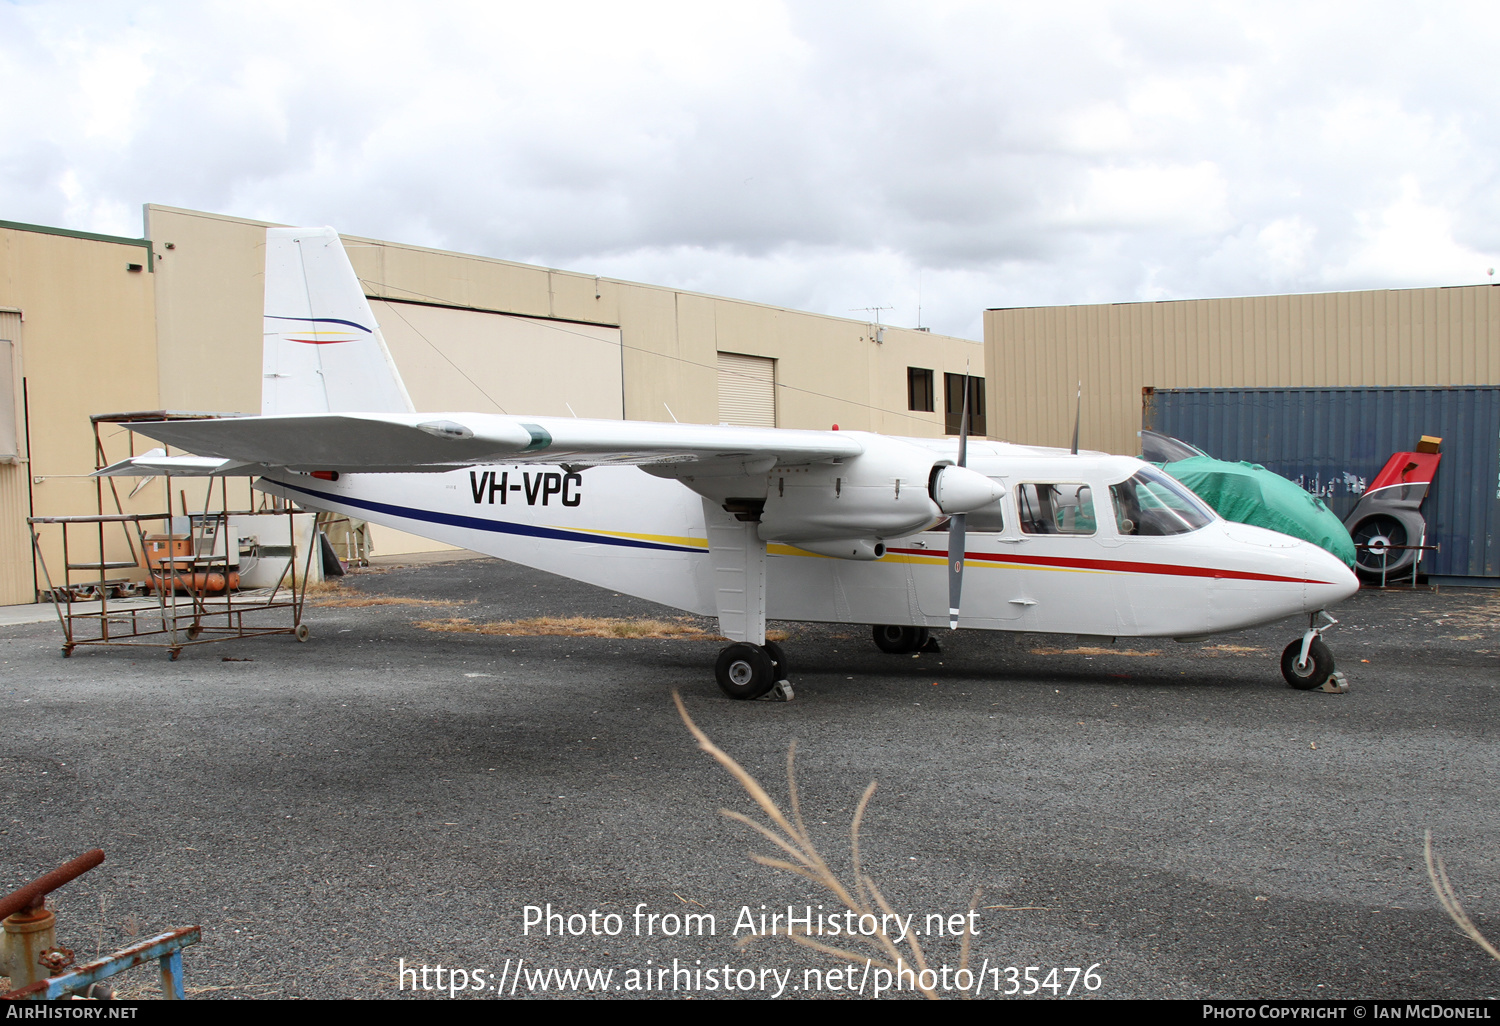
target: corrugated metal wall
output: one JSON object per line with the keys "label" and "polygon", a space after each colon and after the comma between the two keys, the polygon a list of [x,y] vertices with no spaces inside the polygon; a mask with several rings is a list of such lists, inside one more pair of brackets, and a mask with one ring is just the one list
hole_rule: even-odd
{"label": "corrugated metal wall", "polygon": [[990,384],[990,436],[1034,444],[1067,445],[1071,437],[1076,383],[1083,382],[1082,446],[1134,454],[1137,406],[1142,388],[1346,387],[1500,385],[1500,286],[1476,286],[992,310],[985,314],[986,371]]}
{"label": "corrugated metal wall", "polygon": [[1142,426],[1183,439],[1219,458],[1260,463],[1322,497],[1340,518],[1347,516],[1366,487],[1393,452],[1412,450],[1423,433],[1443,437],[1443,460],[1423,509],[1431,541],[1440,544],[1440,551],[1423,557],[1428,575],[1500,579],[1500,386],[1456,386],[1439,388],[1157,389],[1143,396]]}
{"label": "corrugated metal wall", "polygon": [[0,416],[5,418],[6,453],[0,460],[0,605],[32,602],[36,596],[32,570],[30,534],[25,521],[29,511],[28,466],[25,461],[22,385],[21,334],[21,316],[19,312],[0,309],[0,360],[5,364],[0,370]]}

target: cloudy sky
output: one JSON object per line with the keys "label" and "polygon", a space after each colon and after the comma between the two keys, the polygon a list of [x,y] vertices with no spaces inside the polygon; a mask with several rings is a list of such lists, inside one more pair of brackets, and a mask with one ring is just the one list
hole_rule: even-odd
{"label": "cloudy sky", "polygon": [[978,339],[983,308],[1500,281],[1500,205],[1494,63],[1500,24],[1489,5],[1384,4],[688,3],[158,3],[0,2],[0,218],[138,237],[142,202],[155,202],[465,251],[862,318],[852,309],[885,305],[888,323],[921,323],[940,331]]}

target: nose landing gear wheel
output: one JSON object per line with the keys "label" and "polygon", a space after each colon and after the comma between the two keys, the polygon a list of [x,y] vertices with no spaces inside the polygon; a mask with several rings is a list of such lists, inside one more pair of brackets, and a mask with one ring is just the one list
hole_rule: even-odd
{"label": "nose landing gear wheel", "polygon": [[717,681],[722,690],[732,698],[740,700],[753,700],[767,693],[776,683],[776,667],[770,654],[759,646],[746,643],[736,643],[728,646],[721,651],[716,662],[715,671]]}
{"label": "nose landing gear wheel", "polygon": [[1335,671],[1335,661],[1330,649],[1320,638],[1314,638],[1309,647],[1306,666],[1298,666],[1302,645],[1302,639],[1294,640],[1284,651],[1281,658],[1281,672],[1291,687],[1300,690],[1311,690],[1322,686]]}
{"label": "nose landing gear wheel", "polygon": [[874,625],[873,630],[873,641],[880,650],[889,654],[905,654],[921,650],[931,636],[929,630],[924,627],[889,625]]}

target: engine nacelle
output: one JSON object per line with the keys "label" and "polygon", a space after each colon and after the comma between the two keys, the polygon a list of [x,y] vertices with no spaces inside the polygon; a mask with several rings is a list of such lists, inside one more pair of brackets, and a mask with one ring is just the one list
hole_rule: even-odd
{"label": "engine nacelle", "polygon": [[[859,433],[866,452],[839,463],[773,469],[758,531],[762,540],[790,543],[816,552],[809,543],[835,543],[824,554],[857,559],[876,558],[873,547],[883,539],[908,535],[930,527],[948,513],[964,512],[990,504],[1004,494],[1002,486],[968,469],[941,465],[931,450],[879,435]],[[934,493],[943,497],[941,506]]]}

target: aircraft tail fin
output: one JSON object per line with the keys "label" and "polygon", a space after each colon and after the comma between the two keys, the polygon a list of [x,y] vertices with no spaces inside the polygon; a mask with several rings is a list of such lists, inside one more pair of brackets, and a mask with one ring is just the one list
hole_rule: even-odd
{"label": "aircraft tail fin", "polygon": [[351,413],[412,413],[414,408],[336,230],[329,228],[267,228],[266,251],[262,402],[262,414]]}

